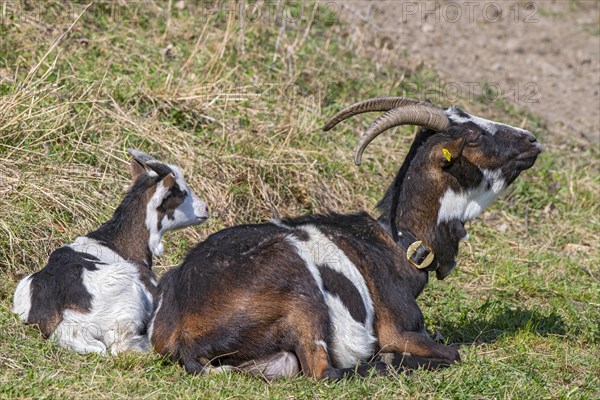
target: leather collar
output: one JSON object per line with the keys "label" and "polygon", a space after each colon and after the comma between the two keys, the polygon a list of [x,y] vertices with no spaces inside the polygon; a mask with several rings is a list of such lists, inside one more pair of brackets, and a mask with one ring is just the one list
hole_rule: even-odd
{"label": "leather collar", "polygon": [[388,230],[384,225],[382,225],[388,232],[391,230],[390,234],[393,238],[396,236],[395,241],[403,250],[406,258],[412,265],[419,269],[431,272],[435,271],[437,279],[442,280],[452,272],[456,266],[456,262],[454,259],[450,264],[440,265],[432,250],[423,244],[422,240],[417,240],[413,234],[404,229],[397,229],[393,228]]}
{"label": "leather collar", "polygon": [[417,240],[409,231],[402,229],[398,229],[397,233],[398,235],[397,242],[403,250],[408,261],[417,268],[428,271],[436,271],[438,268],[438,263],[432,250],[423,244],[422,240]]}

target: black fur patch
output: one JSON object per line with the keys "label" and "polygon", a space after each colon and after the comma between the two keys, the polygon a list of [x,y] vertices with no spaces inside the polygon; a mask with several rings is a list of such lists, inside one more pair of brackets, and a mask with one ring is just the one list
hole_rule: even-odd
{"label": "black fur patch", "polygon": [[97,270],[98,259],[90,254],[77,252],[67,246],[63,246],[52,253],[46,266],[40,271],[32,275],[31,282],[31,308],[28,318],[28,323],[38,324],[44,335],[48,337],[56,327],[60,320],[63,311],[67,309],[74,309],[80,312],[87,312],[91,309],[92,296],[83,285],[82,276],[83,269],[91,271]]}
{"label": "black fur patch", "polygon": [[379,219],[383,224],[389,228],[393,239],[397,241],[397,231],[396,222],[397,210],[403,183],[413,160],[428,138],[432,136],[434,132],[425,128],[421,128],[416,135],[407,155],[396,176],[391,186],[389,187],[384,196],[376,205],[381,214]]}
{"label": "black fur patch", "polygon": [[329,293],[338,297],[346,307],[355,320],[363,324],[366,322],[367,315],[365,306],[359,292],[353,283],[344,275],[332,269],[326,265],[317,265],[322,279],[323,287]]}
{"label": "black fur patch", "polygon": [[471,115],[470,115],[461,109],[456,107],[453,109],[455,110],[455,114],[459,116],[460,117],[469,119],[470,117],[471,119]]}
{"label": "black fur patch", "polygon": [[467,160],[461,157],[444,170],[456,179],[462,188],[469,189],[478,187],[481,183],[483,179],[483,175],[478,167],[471,163]]}

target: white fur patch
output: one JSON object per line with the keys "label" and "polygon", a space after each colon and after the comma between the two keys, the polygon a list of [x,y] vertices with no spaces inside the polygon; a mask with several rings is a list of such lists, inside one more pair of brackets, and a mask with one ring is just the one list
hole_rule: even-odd
{"label": "white fur patch", "polygon": [[151,320],[150,321],[148,329],[148,337],[149,341],[151,341],[153,333],[154,324],[156,317],[160,310],[162,306],[163,297],[162,292],[159,297],[158,303]]}
{"label": "white fur patch", "polygon": [[483,175],[483,179],[481,183],[477,188],[461,192],[456,192],[451,189],[447,189],[440,201],[437,223],[459,220],[463,222],[473,219],[479,215],[483,210],[499,196],[506,186],[506,182],[503,177],[500,170],[493,171],[485,169],[481,171]]}
{"label": "white fur patch", "polygon": [[19,282],[16,289],[13,299],[13,312],[17,313],[22,321],[27,322],[30,310],[31,310],[31,291],[30,287],[31,283],[31,275],[28,275]]}
{"label": "white fur patch", "polygon": [[68,349],[81,353],[95,352],[116,354],[125,350],[133,350],[141,352],[149,351],[149,342],[147,336],[140,333],[152,310],[152,298],[139,278],[137,266],[128,262],[124,261],[107,265],[97,265],[98,269],[93,271],[84,269],[82,273],[82,283],[92,296],[92,305],[88,314],[72,310],[63,311],[63,319],[50,337]]}
{"label": "white fur patch", "polygon": [[[72,248],[76,252],[88,254],[98,259],[101,263],[110,264],[126,261],[118,254],[96,240],[85,236],[76,237],[76,240],[68,246]],[[93,262],[95,260],[89,260]]]}
{"label": "white fur patch", "polygon": [[524,133],[531,135],[531,133],[525,130],[515,127],[493,121],[489,120],[469,114],[467,118],[458,114],[458,110],[454,107],[450,107],[446,112],[447,115],[450,120],[456,123],[462,123],[471,122],[475,124],[485,131],[492,135],[495,135],[499,127],[505,127]]}
{"label": "white fur patch", "polygon": [[[93,352],[105,354],[109,351],[113,354],[126,350],[132,350],[144,352],[149,350],[148,336],[140,334],[152,310],[152,297],[140,279],[137,266],[126,261],[115,252],[93,239],[86,237],[78,237],[70,246],[75,252],[88,254],[97,259],[88,259],[96,265],[96,270],[82,269],[81,281],[92,297],[91,307],[89,313],[70,310],[63,311],[61,321],[50,337],[65,348],[81,353]],[[30,275],[20,281],[14,295],[14,310],[22,320],[26,322],[31,308],[31,296],[30,287],[32,276]]]}
{"label": "white fur patch", "polygon": [[316,340],[315,343],[318,346],[324,347],[323,348],[326,352],[328,349],[326,342],[322,340]]}
{"label": "white fur patch", "polygon": [[332,342],[331,351],[337,367],[346,368],[354,367],[360,362],[369,359],[373,354],[374,347],[377,340],[373,334],[372,325],[364,325],[354,319],[342,301],[336,296],[330,295],[326,297],[326,303],[328,307],[331,320],[332,336]]}
{"label": "white fur patch", "polygon": [[272,220],[269,222],[276,226],[287,229],[294,229],[289,226],[285,224],[280,220],[276,219]]}
{"label": "white fur patch", "polygon": [[[297,229],[303,229],[309,236],[308,241],[301,241],[294,238],[288,238],[289,242],[296,247],[298,253],[305,263],[323,295],[329,310],[332,334],[331,351],[340,368],[354,367],[358,363],[371,357],[376,343],[376,339],[373,334],[374,309],[372,300],[363,276],[340,248],[313,225],[305,225]],[[348,278],[353,284],[360,295],[366,310],[366,323],[362,324],[354,319],[339,297],[324,290],[321,277],[317,265],[325,265]]]}
{"label": "white fur patch", "polygon": [[300,373],[300,366],[297,358],[294,353],[283,351],[263,359],[253,360],[244,363],[239,366],[239,369],[252,374],[263,377],[264,379],[271,380],[281,378],[288,378],[296,376]]}

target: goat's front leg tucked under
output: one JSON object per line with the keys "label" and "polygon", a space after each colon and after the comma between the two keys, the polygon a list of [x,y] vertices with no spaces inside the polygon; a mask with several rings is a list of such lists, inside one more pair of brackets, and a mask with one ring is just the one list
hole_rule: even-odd
{"label": "goat's front leg tucked under", "polygon": [[451,347],[439,344],[431,340],[425,332],[421,333],[417,332],[398,332],[394,329],[385,329],[380,331],[379,340],[381,351],[377,359],[390,366],[397,368],[415,369],[419,368],[432,369],[443,367],[447,367],[454,363],[460,361],[460,356],[458,351]]}

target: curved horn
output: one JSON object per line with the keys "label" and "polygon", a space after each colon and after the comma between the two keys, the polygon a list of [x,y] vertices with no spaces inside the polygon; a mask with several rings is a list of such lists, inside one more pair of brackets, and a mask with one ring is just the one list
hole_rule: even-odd
{"label": "curved horn", "polygon": [[149,163],[161,163],[157,160],[152,156],[144,152],[134,149],[128,149],[128,151],[134,158],[136,160],[145,166]]}
{"label": "curved horn", "polygon": [[360,139],[356,150],[354,160],[356,165],[360,165],[363,152],[370,142],[381,133],[389,128],[405,124],[421,126],[437,131],[444,130],[449,126],[450,122],[444,111],[436,106],[430,105],[426,103],[422,103],[415,105],[409,105],[399,108],[395,108],[388,111],[375,120],[363,134]]}
{"label": "curved horn", "polygon": [[363,113],[375,111],[388,111],[392,109],[409,105],[415,105],[420,103],[420,101],[414,99],[399,97],[379,97],[375,98],[371,98],[349,106],[340,111],[336,114],[327,122],[323,128],[324,132],[331,129],[340,122],[352,116]]}

